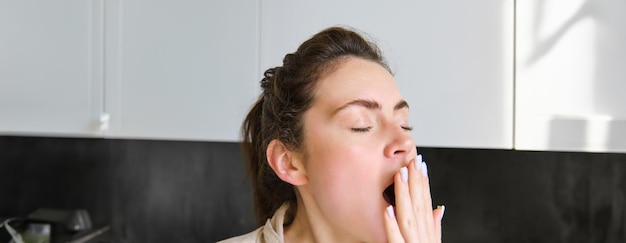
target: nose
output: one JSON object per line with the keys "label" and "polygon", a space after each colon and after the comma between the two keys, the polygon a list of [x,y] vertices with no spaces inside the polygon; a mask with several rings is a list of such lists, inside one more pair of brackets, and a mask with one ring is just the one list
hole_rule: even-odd
{"label": "nose", "polygon": [[389,138],[384,150],[385,157],[391,158],[398,159],[406,163],[416,154],[415,150],[416,150],[414,141],[412,137],[409,132],[400,127],[396,127],[398,128],[391,129]]}

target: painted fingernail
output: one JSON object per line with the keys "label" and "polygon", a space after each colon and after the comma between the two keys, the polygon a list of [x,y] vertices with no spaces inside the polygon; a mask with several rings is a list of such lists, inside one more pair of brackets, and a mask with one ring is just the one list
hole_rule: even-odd
{"label": "painted fingernail", "polygon": [[426,162],[422,162],[422,168],[421,170],[424,176],[427,176],[428,174],[428,170]]}
{"label": "painted fingernail", "polygon": [[391,206],[391,205],[387,207],[386,210],[389,217],[394,218],[395,218],[395,214],[393,206]]}
{"label": "painted fingernail", "polygon": [[445,205],[442,205],[438,206],[438,209],[441,209],[441,217],[443,218],[445,211]]}
{"label": "painted fingernail", "polygon": [[421,167],[422,161],[421,163],[421,159],[418,155],[418,159],[417,157],[414,161],[414,167],[417,171],[421,171],[422,167],[421,169],[422,165]]}
{"label": "painted fingernail", "polygon": [[408,180],[408,171],[407,167],[402,167],[400,170],[401,177],[402,181],[406,183]]}
{"label": "painted fingernail", "polygon": [[420,163],[423,162],[423,158],[421,154],[418,154],[416,160],[419,164]]}

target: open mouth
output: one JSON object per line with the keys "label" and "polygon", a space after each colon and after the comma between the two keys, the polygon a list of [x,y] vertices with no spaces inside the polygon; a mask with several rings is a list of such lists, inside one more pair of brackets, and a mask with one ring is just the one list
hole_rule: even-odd
{"label": "open mouth", "polygon": [[393,183],[385,189],[383,193],[383,198],[391,205],[395,207],[395,194],[394,185]]}

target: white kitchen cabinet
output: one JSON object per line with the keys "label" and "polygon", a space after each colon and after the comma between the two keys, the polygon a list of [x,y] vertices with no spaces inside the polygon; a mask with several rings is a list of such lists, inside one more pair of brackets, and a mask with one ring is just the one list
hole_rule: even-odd
{"label": "white kitchen cabinet", "polygon": [[0,1],[0,81],[0,134],[103,137],[112,138],[169,139],[216,141],[238,141],[240,125],[258,92],[258,80],[261,75],[258,69],[258,4],[256,0],[227,1],[130,1],[112,0],[68,1],[50,3],[38,1]]}
{"label": "white kitchen cabinet", "polygon": [[411,107],[411,122],[414,127],[413,135],[418,146],[512,149],[513,145],[513,22],[514,14],[513,1],[482,0],[478,1],[445,0],[439,1],[360,1],[356,3],[348,1],[304,1],[275,0],[261,2],[261,70],[282,64],[284,54],[294,51],[300,43],[324,28],[336,25],[348,25],[368,33],[378,43],[389,62],[401,90]]}
{"label": "white kitchen cabinet", "polygon": [[98,134],[100,116],[102,109],[102,38],[102,16],[103,5],[98,1],[46,1],[24,0],[22,1],[0,1],[0,134],[23,134],[46,135],[79,136],[86,134]]}
{"label": "white kitchen cabinet", "polygon": [[586,151],[593,152],[626,152],[626,79],[626,70],[623,65],[626,61],[626,2],[619,0],[582,0],[578,1],[558,0],[533,0],[529,1],[517,1],[517,40],[516,117],[515,148],[524,150]]}
{"label": "white kitchen cabinet", "polygon": [[213,1],[188,0],[176,1],[66,0],[49,3],[44,0],[0,1],[0,134],[196,140],[211,141],[239,141],[239,127],[246,113],[259,93],[258,82],[264,70],[280,64],[284,55],[295,50],[300,43],[315,33],[329,26],[348,25],[368,33],[379,44],[390,64],[402,93],[410,103],[414,137],[418,146],[604,152],[626,152],[626,99],[622,93],[626,88],[623,65],[626,61],[626,16],[626,3],[618,0],[539,0],[515,1],[482,0],[478,1],[445,0],[426,2],[404,1],[383,2],[370,0],[360,2],[263,0]]}
{"label": "white kitchen cabinet", "polygon": [[257,96],[258,84],[261,74],[258,70],[258,5],[256,0],[218,1],[183,0],[179,1],[111,1],[107,3],[107,8],[106,71],[106,109],[111,115],[111,127],[107,137],[124,138],[144,138],[216,141],[238,141],[241,122]]}

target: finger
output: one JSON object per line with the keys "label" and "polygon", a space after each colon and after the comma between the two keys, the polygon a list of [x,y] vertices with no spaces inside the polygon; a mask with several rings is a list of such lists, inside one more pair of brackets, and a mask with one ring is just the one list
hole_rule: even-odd
{"label": "finger", "polygon": [[423,166],[421,160],[421,155],[418,155],[416,159],[409,163],[409,188],[414,214],[418,222],[414,229],[417,230],[420,242],[431,242],[435,239],[434,235],[434,231],[432,220],[433,220],[431,203],[429,190],[428,189],[428,181],[424,179],[424,172],[422,172]]}
{"label": "finger", "polygon": [[[427,165],[425,161],[422,161],[422,170],[421,168],[422,175],[421,179],[422,179],[424,204],[422,204],[424,208],[423,210],[432,211],[432,199],[430,191],[430,187],[428,173],[428,169]],[[429,229],[434,229],[435,225],[434,219],[433,221],[431,216],[427,222],[427,224]],[[433,240],[436,238],[434,234],[431,240]]]}
{"label": "finger", "polygon": [[385,211],[384,222],[388,243],[400,243],[404,242],[400,231],[395,217],[395,214],[393,206],[392,207],[391,205],[387,207]]}
{"label": "finger", "polygon": [[417,227],[421,225],[417,221],[411,197],[409,193],[409,187],[408,182],[409,176],[407,167],[402,167],[400,172],[396,173],[394,179],[395,183],[394,184],[396,204],[395,211],[396,209],[396,216],[399,228],[404,240],[408,242],[418,242],[422,240],[418,237],[425,232]]}
{"label": "finger", "polygon": [[[424,210],[424,212],[430,212],[433,210],[432,205],[432,201],[429,182],[428,173],[428,169],[427,165],[425,161],[421,161],[418,166],[417,162],[415,167],[419,167],[420,175],[421,176],[418,176],[420,183],[422,194],[422,198],[423,202],[424,203],[420,204],[423,208],[419,210]],[[417,157],[421,158],[421,155]]]}
{"label": "finger", "polygon": [[435,230],[436,238],[437,241],[435,242],[441,242],[442,236],[442,219],[444,215],[445,210],[445,206],[441,205],[434,210],[433,211],[433,217]]}
{"label": "finger", "polygon": [[418,155],[417,159],[410,162],[408,166],[409,170],[409,188],[411,200],[413,203],[414,211],[418,214],[422,214],[431,213],[432,209],[425,210],[423,203],[426,199],[424,197],[425,193],[424,192],[424,183],[422,168],[421,156]]}

